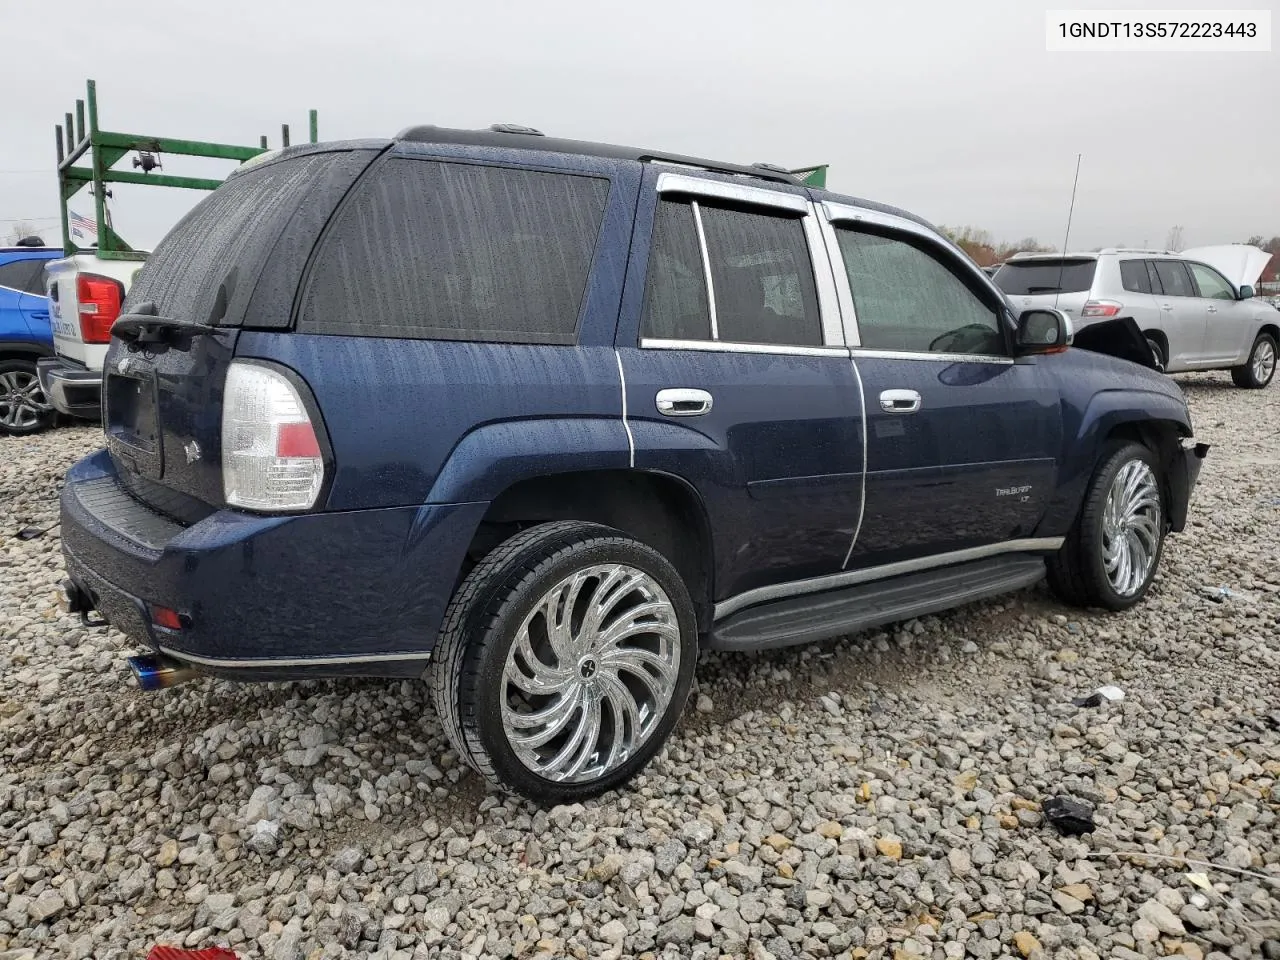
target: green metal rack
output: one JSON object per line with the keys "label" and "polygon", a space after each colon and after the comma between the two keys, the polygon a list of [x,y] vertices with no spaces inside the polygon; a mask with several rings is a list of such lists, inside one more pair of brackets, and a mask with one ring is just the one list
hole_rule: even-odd
{"label": "green metal rack", "polygon": [[[87,185],[91,185],[94,201],[98,244],[94,251],[98,256],[109,259],[142,260],[146,255],[133,250],[111,227],[106,205],[108,183],[122,183],[204,190],[217,189],[222,180],[152,173],[157,155],[165,154],[205,157],[243,162],[268,151],[267,137],[262,135],[258,146],[242,146],[113,132],[99,129],[95,80],[89,79],[86,99],[76,101],[74,114],[65,113],[65,124],[56,125],[60,213],[64,252],[68,257],[83,250],[72,241],[68,213],[68,200]],[[136,153],[133,166],[142,168],[142,172],[111,169],[116,163],[130,153]],[[310,143],[318,140],[318,112],[312,108],[309,113]],[[290,145],[289,126],[284,124],[281,131],[282,146]],[[76,162],[88,154],[90,166],[77,166]]]}
{"label": "green metal rack", "polygon": [[814,166],[794,169],[789,172],[801,179],[806,185],[825,190],[828,163]]}

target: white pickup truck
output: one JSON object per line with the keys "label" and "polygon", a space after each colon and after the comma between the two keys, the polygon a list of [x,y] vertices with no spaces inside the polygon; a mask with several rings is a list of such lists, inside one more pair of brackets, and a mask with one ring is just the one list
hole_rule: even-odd
{"label": "white pickup truck", "polygon": [[45,273],[56,356],[39,359],[37,369],[41,388],[51,404],[61,413],[77,417],[97,419],[100,413],[103,362],[110,342],[110,331],[134,277],[144,263],[139,259],[107,259],[90,252],[83,252],[48,263]]}

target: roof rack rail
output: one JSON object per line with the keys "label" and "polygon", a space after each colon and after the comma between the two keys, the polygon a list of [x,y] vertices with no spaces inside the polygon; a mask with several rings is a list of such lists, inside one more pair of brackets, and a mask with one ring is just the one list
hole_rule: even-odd
{"label": "roof rack rail", "polygon": [[502,133],[517,134],[542,137],[546,135],[541,130],[525,125],[509,123],[497,123],[490,125],[489,130],[493,132]]}
{"label": "roof rack rail", "polygon": [[771,166],[749,166],[726,163],[688,156],[595,142],[531,135],[532,128],[510,129],[511,125],[497,124],[486,130],[448,128],[431,125],[418,125],[405,128],[396,134],[394,139],[413,142],[457,144],[546,151],[652,163],[663,163],[734,176],[757,178],[779,183],[797,185],[802,181],[785,169]]}
{"label": "roof rack rail", "polygon": [[1180,255],[1175,251],[1159,249],[1117,247],[1115,248],[1104,248],[1098,252],[1108,254],[1150,254],[1172,256]]}

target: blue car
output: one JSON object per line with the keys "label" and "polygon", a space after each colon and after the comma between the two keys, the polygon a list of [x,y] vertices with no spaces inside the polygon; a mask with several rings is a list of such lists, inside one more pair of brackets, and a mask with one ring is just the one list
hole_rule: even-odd
{"label": "blue car", "polygon": [[11,247],[0,247],[0,434],[20,435],[34,433],[51,425],[57,414],[46,401],[36,375],[36,360],[54,354],[48,301],[45,295],[44,268],[46,263],[62,256],[62,249],[33,244],[24,244]]}
{"label": "blue car", "polygon": [[652,758],[679,719],[701,647],[745,651],[821,640],[1047,581],[1064,602],[1120,610],[1139,602],[1155,578],[1166,534],[1182,530],[1206,446],[1194,444],[1186,401],[1175,383],[1123,355],[1151,363],[1140,333],[1120,327],[1080,349],[1064,314],[1043,308],[1017,315],[984,273],[930,225],[902,210],[807,187],[782,171],[543,136],[524,127],[470,131],[416,126],[391,139],[296,146],[245,165],[179,223],[141,269],[113,328],[103,387],[107,447],[71,468],[61,500],[67,607],[116,626],[147,651],[131,663],[147,689],[206,674],[250,681],[352,675],[424,678],[457,753],[495,785],[547,804],[578,800],[625,783]]}

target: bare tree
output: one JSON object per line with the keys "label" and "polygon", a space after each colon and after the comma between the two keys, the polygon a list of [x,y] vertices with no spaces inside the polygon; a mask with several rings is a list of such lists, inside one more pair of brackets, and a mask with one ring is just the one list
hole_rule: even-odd
{"label": "bare tree", "polygon": [[1178,252],[1184,248],[1183,235],[1183,228],[1180,226],[1172,226],[1169,231],[1166,239],[1165,248],[1171,251]]}
{"label": "bare tree", "polygon": [[19,241],[27,237],[40,235],[35,225],[28,221],[15,221],[10,230],[6,242],[10,245],[16,244]]}

